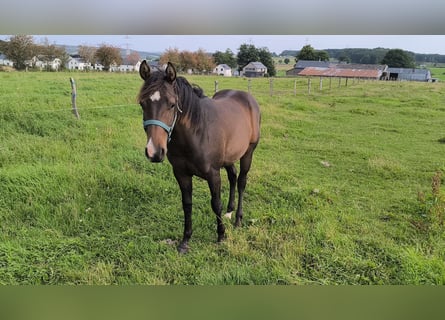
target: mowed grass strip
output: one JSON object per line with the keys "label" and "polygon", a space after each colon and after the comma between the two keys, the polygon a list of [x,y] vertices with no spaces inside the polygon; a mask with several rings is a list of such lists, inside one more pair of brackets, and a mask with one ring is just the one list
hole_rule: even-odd
{"label": "mowed grass strip", "polygon": [[[311,95],[307,92],[308,79],[297,79],[297,95],[294,94],[295,79],[274,79],[275,96],[270,96],[270,79],[253,79],[249,84],[262,109],[262,137],[255,154],[245,196],[245,219],[243,228],[233,229],[227,220],[227,240],[221,245],[216,244],[216,226],[206,182],[194,179],[194,231],[189,255],[178,255],[175,245],[181,236],[183,219],[179,189],[167,162],[157,165],[147,162],[143,152],[145,138],[141,125],[141,111],[135,100],[142,82],[137,74],[81,73],[17,73],[0,73],[0,272],[0,284],[367,284],[445,284],[445,249],[443,224],[440,214],[444,199],[442,189],[436,195],[432,189],[432,177],[438,172],[445,172],[444,144],[440,142],[445,135],[444,83],[374,82],[332,82],[331,90],[326,79],[321,92],[318,87],[319,79],[312,79]],[[200,85],[208,95],[212,95],[216,80],[220,89],[233,88],[248,90],[248,79],[199,76],[188,76],[189,81]],[[81,119],[75,119],[71,112],[70,76],[75,78],[78,91],[77,101]],[[223,171],[223,201],[227,202],[228,184]]]}

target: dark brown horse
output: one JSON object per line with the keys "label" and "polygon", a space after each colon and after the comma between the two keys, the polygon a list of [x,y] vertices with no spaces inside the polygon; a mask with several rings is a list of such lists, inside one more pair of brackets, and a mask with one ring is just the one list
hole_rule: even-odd
{"label": "dark brown horse", "polygon": [[[227,212],[233,212],[235,205],[235,188],[237,183],[239,196],[236,214],[235,226],[240,226],[243,215],[243,193],[246,186],[247,174],[251,166],[253,153],[259,141],[260,135],[260,113],[258,104],[252,96],[246,92],[231,90],[218,91],[212,98],[207,98],[199,87],[193,86],[183,77],[177,77],[175,67],[169,62],[165,71],[152,71],[144,60],[140,67],[139,73],[144,82],[139,94],[139,102],[143,110],[143,124],[147,136],[146,155],[152,162],[161,162],[167,156],[181,191],[184,216],[184,229],[183,238],[178,247],[178,252],[185,253],[188,249],[188,243],[192,233],[192,176],[196,175],[207,181],[211,192],[211,206],[217,218],[217,226],[218,242],[224,239],[225,229],[222,219],[221,188],[220,169],[225,167],[230,185],[230,193]],[[240,160],[240,171],[238,179],[234,163]]]}

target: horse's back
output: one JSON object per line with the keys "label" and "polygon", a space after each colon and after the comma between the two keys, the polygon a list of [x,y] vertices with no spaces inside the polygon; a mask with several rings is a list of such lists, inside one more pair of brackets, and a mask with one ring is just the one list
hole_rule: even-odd
{"label": "horse's back", "polygon": [[237,90],[220,90],[213,96],[213,100],[220,102],[220,106],[226,110],[230,110],[234,113],[233,115],[236,119],[240,119],[240,108],[246,115],[246,119],[250,125],[251,131],[251,143],[256,143],[259,141],[260,133],[260,122],[261,118],[259,106],[257,102],[254,97],[250,94],[246,92]]}

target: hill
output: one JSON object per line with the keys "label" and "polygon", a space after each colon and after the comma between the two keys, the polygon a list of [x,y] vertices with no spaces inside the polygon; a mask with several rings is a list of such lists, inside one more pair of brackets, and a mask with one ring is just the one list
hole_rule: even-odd
{"label": "hill", "polygon": [[[153,60],[159,59],[161,55],[161,53],[157,52],[150,52],[142,51],[132,50],[130,51],[135,51],[139,54],[142,59]],[[66,49],[64,50],[70,55],[78,53],[78,47],[80,46],[66,45],[62,45],[58,45],[58,46]],[[121,52],[121,55],[125,57],[127,49],[120,48]]]}
{"label": "hill", "polygon": [[[351,63],[378,64],[382,60],[385,55],[390,49],[386,48],[376,48],[372,49],[362,48],[346,48],[344,49],[322,49],[322,51],[326,51],[331,59],[335,59],[337,60],[342,57],[346,57],[350,59]],[[407,51],[413,55],[417,64],[432,64],[445,63],[445,55],[435,54],[421,54]],[[284,50],[279,56],[295,56],[299,54],[299,50]]]}

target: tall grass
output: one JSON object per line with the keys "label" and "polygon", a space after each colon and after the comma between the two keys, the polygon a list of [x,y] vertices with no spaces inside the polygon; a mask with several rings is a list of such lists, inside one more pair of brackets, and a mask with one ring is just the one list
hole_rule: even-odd
{"label": "tall grass", "polygon": [[[179,256],[174,245],[182,233],[182,211],[179,191],[168,163],[154,165],[145,160],[143,149],[145,139],[141,126],[141,112],[135,101],[141,82],[136,74],[78,73],[0,73],[0,133],[0,284],[376,284],[443,284],[445,280],[445,249],[443,226],[439,221],[443,196],[433,196],[432,180],[438,171],[445,171],[444,144],[439,142],[444,135],[443,83],[364,82],[338,87],[313,88],[311,96],[307,92],[307,79],[298,79],[297,96],[293,94],[294,79],[274,79],[274,85],[278,94],[270,97],[268,79],[252,79],[252,92],[262,108],[262,137],[255,154],[246,192],[244,227],[234,230],[227,221],[228,239],[221,245],[216,244],[215,219],[210,207],[210,197],[206,183],[199,179],[194,180],[194,231],[189,255]],[[207,94],[212,95],[215,80],[219,81],[219,88],[235,88],[247,90],[247,79],[192,76],[188,80],[203,87]],[[76,120],[70,110],[70,79],[72,75],[77,81],[80,120]],[[228,184],[223,183],[223,199],[227,202]],[[435,181],[443,182],[443,175]]]}

